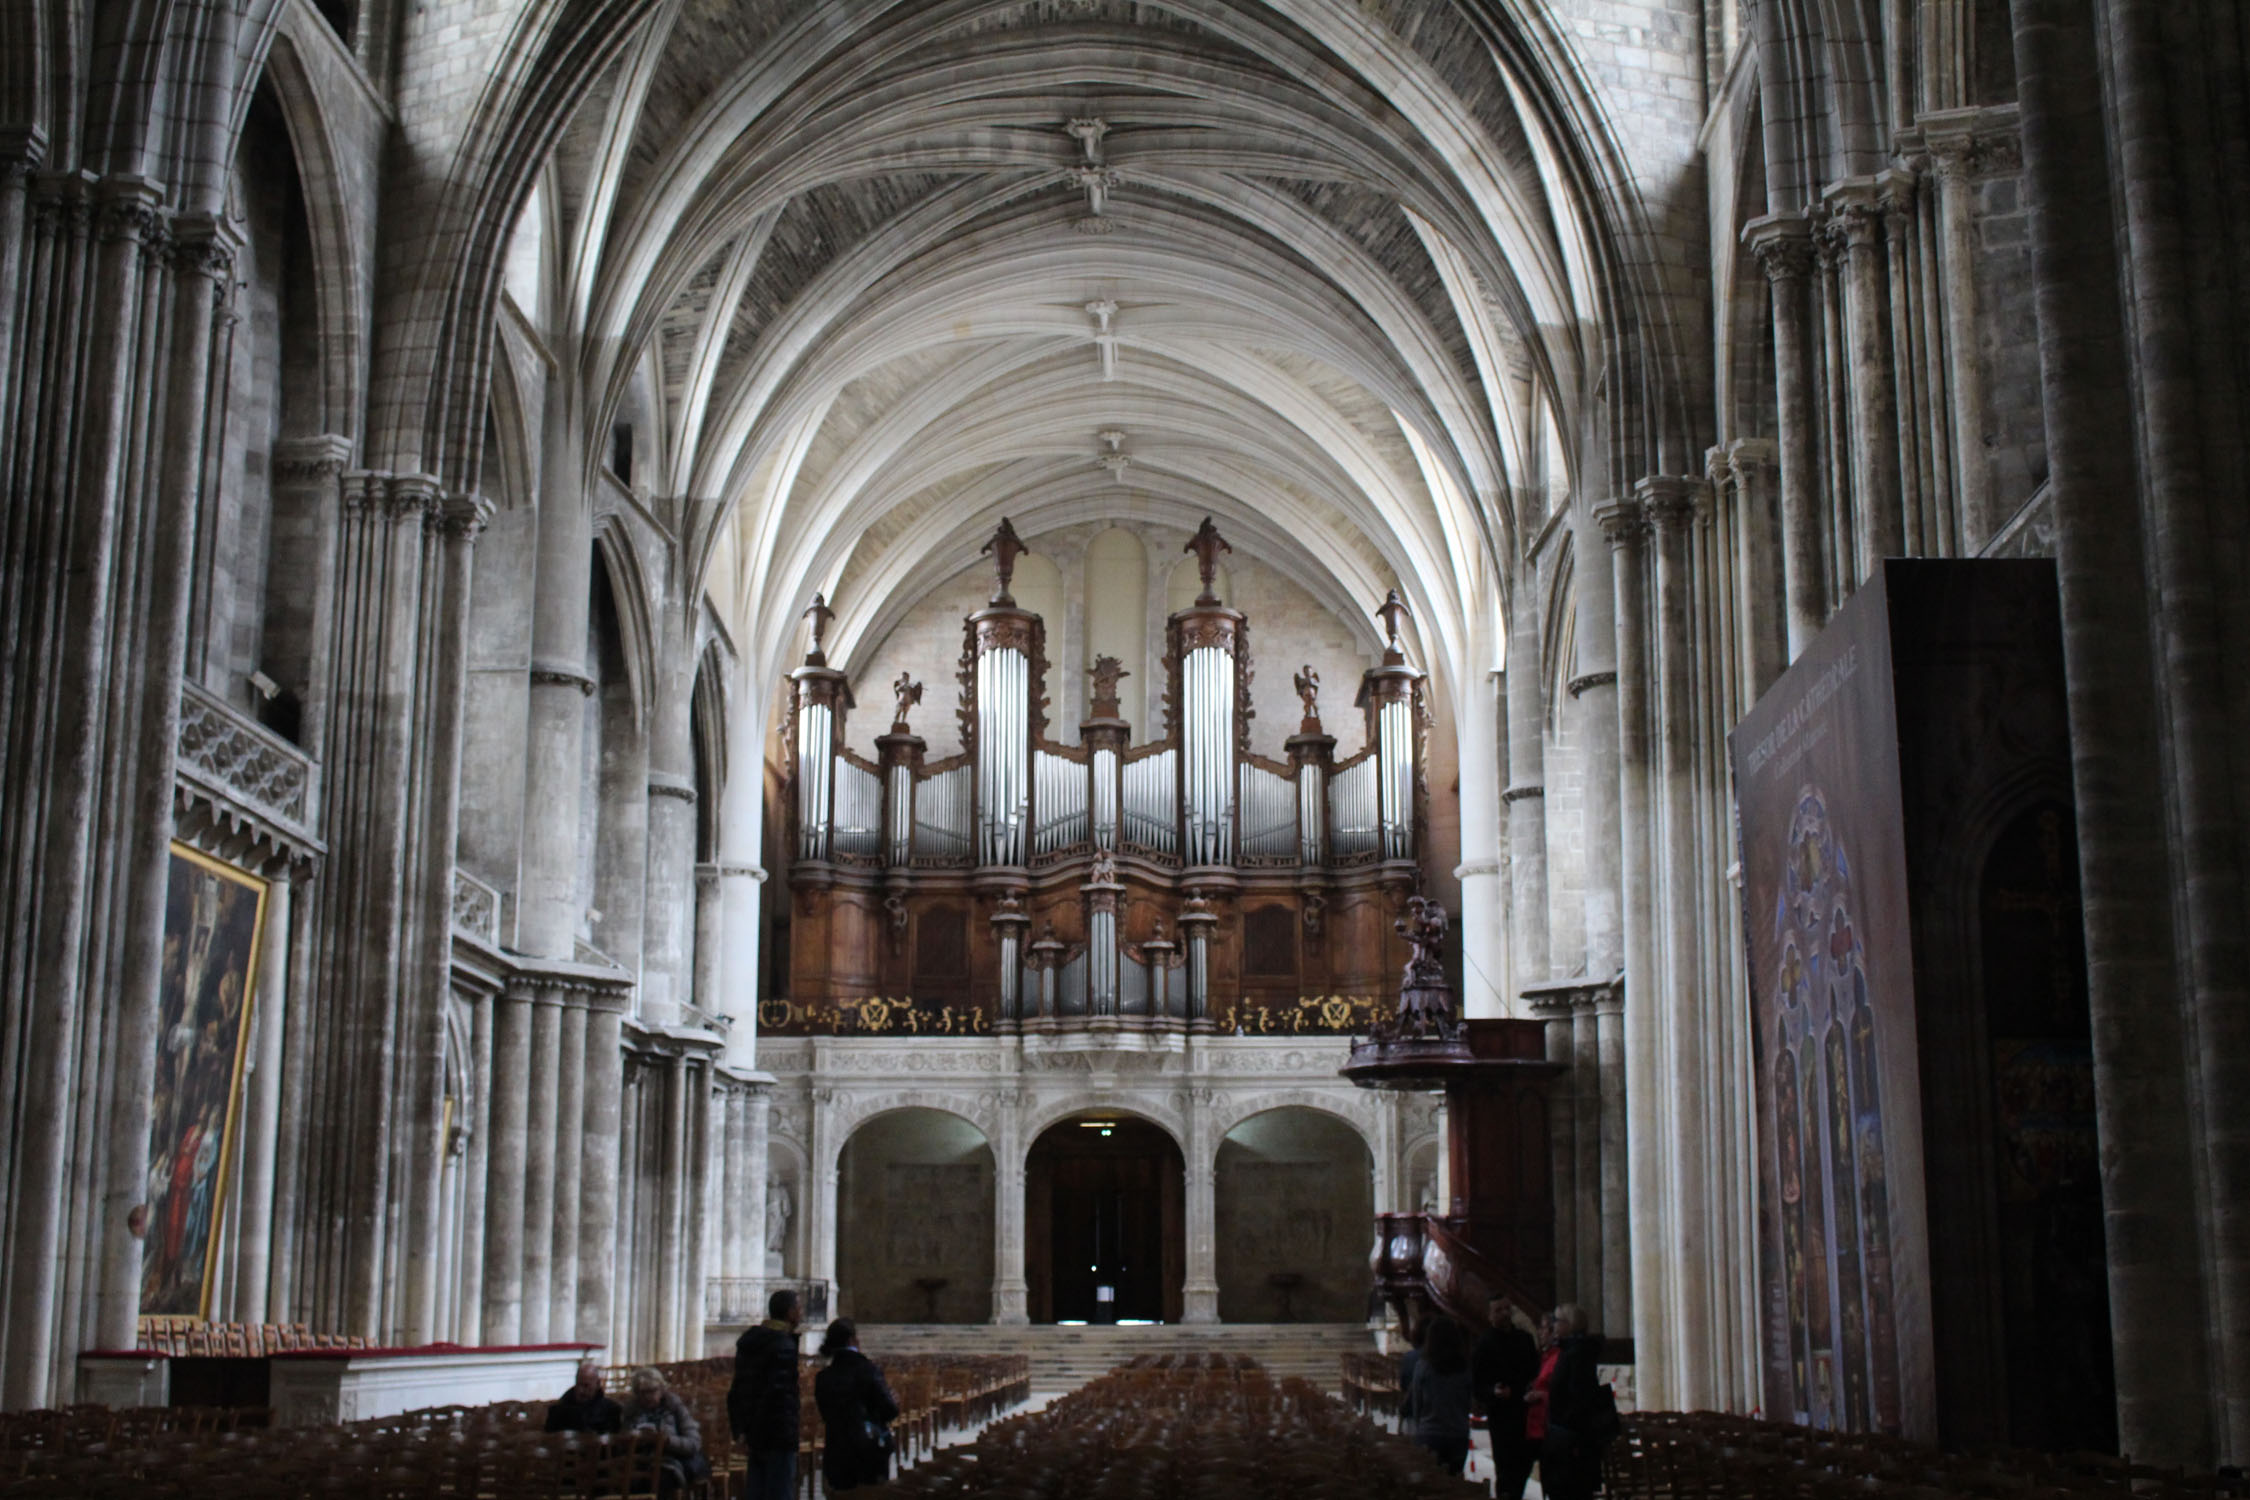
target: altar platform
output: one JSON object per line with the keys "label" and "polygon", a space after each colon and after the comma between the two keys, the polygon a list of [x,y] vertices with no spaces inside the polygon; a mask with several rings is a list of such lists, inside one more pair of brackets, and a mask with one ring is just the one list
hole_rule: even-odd
{"label": "altar platform", "polygon": [[440,1344],[410,1347],[290,1350],[255,1356],[177,1355],[154,1349],[84,1352],[79,1355],[77,1400],[113,1406],[270,1406],[275,1426],[310,1426],[354,1421],[435,1406],[475,1406],[510,1400],[552,1400],[571,1384],[580,1360],[600,1357],[604,1346],[583,1343],[474,1347]]}

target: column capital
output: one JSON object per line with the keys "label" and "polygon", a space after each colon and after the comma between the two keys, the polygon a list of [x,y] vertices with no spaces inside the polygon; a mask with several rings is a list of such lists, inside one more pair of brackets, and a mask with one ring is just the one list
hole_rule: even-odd
{"label": "column capital", "polygon": [[1878,173],[1874,179],[1877,203],[1887,235],[1894,242],[1903,238],[1917,209],[1918,176],[1914,171],[1894,165]]}
{"label": "column capital", "polygon": [[1628,496],[1613,499],[1594,508],[1593,517],[1605,537],[1613,547],[1621,547],[1636,543],[1647,534],[1648,520],[1638,498]]}
{"label": "column capital", "polygon": [[1742,231],[1742,240],[1772,282],[1802,280],[1810,274],[1813,256],[1812,228],[1809,216],[1799,210],[1764,215],[1747,222]]}
{"label": "column capital", "polygon": [[1652,476],[1642,479],[1636,486],[1636,497],[1659,534],[1665,535],[1685,527],[1698,513],[1700,497],[1709,490],[1703,482],[1682,476]]}
{"label": "column capital", "polygon": [[1828,223],[1839,228],[1851,250],[1862,250],[1876,245],[1882,232],[1881,190],[1877,177],[1842,178],[1823,190],[1822,198],[1828,209]]}
{"label": "column capital", "polygon": [[96,188],[98,233],[103,240],[134,240],[147,244],[160,239],[165,230],[161,208],[165,193],[162,185],[144,177],[122,174],[102,179]]}
{"label": "column capital", "polygon": [[329,433],[280,439],[272,445],[270,471],[273,482],[280,485],[307,485],[336,482],[349,468],[354,445],[350,438],[340,434]]}
{"label": "column capital", "polygon": [[173,264],[176,270],[206,277],[222,288],[231,275],[235,255],[243,245],[242,235],[222,214],[176,214],[169,225]]}
{"label": "column capital", "polygon": [[1931,162],[1942,180],[1964,181],[1983,174],[2019,171],[2021,164],[2020,130],[2018,106],[2011,104],[1933,111],[1921,115],[1918,121]]}
{"label": "column capital", "polygon": [[1778,447],[1773,440],[1765,438],[1742,438],[1727,444],[1724,451],[1725,460],[1731,473],[1738,477],[1756,479],[1773,470],[1778,465]]}
{"label": "column capital", "polygon": [[438,497],[426,514],[426,523],[431,530],[450,539],[472,541],[487,527],[496,509],[493,502],[482,494],[450,492]]}

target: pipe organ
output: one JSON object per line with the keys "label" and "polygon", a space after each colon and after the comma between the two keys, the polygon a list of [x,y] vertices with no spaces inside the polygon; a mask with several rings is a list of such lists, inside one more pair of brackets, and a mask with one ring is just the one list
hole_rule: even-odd
{"label": "pipe organ", "polygon": [[1249,752],[1250,623],[1211,589],[1223,540],[1208,519],[1193,541],[1204,589],[1167,623],[1161,734],[1139,745],[1117,702],[1122,663],[1104,657],[1092,668],[1092,707],[1073,744],[1048,737],[1044,622],[1010,594],[1015,559],[1028,550],[1005,520],[987,547],[998,584],[988,606],[967,616],[958,678],[963,754],[933,762],[908,720],[923,687],[901,675],[893,721],[871,763],[844,744],[853,693],[822,653],[829,608],[815,597],[812,650],[792,677],[786,793],[791,889],[787,993],[761,1003],[761,1027],[777,1033],[1028,1033],[1087,1029],[1335,1033],[1365,1030],[1394,1005],[1406,946],[1393,925],[1420,884],[1424,683],[1399,644],[1405,608],[1394,591],[1378,611],[1389,642],[1381,664],[1363,673],[1356,702],[1367,723],[1366,749],[1339,762],[1319,716],[1317,675],[1296,675],[1305,714],[1279,762]]}

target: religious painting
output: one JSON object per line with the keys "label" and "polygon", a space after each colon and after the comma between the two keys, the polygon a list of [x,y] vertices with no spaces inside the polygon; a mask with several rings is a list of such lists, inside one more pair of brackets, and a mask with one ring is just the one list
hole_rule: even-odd
{"label": "religious painting", "polygon": [[265,883],[176,842],[171,851],[163,945],[157,1058],[150,1117],[146,1224],[140,1309],[143,1314],[207,1317],[252,1008],[266,897]]}
{"label": "religious painting", "polygon": [[1865,588],[1735,730],[1732,739],[1757,1071],[1761,1318],[1765,1414],[1822,1428],[1927,1435],[1935,1416],[1930,1373],[1913,951],[1886,607],[1880,583]]}

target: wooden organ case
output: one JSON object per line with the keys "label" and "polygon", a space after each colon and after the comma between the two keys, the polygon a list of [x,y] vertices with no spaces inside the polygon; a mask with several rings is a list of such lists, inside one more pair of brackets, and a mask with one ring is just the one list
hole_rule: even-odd
{"label": "wooden organ case", "polygon": [[988,545],[998,583],[989,605],[966,616],[958,680],[963,754],[932,761],[908,722],[923,687],[901,675],[893,720],[873,762],[845,747],[852,692],[820,647],[829,611],[815,598],[812,649],[792,678],[786,786],[791,902],[788,993],[761,1002],[760,1028],[772,1034],[972,1034],[1120,1030],[1317,1034],[1361,1033],[1394,1008],[1407,946],[1395,924],[1421,883],[1425,791],[1423,674],[1408,665],[1398,636],[1406,609],[1394,591],[1379,611],[1389,642],[1381,665],[1363,673],[1356,704],[1367,720],[1367,748],[1339,762],[1319,719],[1317,676],[1297,674],[1305,714],[1281,763],[1247,751],[1252,663],[1246,617],[1220,602],[1211,585],[1224,543],[1208,518],[1187,549],[1199,558],[1202,594],[1168,621],[1162,736],[1137,746],[1116,701],[1121,664],[1102,657],[1092,671],[1092,706],[1074,745],[1049,738],[1044,622],[1009,593],[1015,559],[1027,550],[1006,520]]}

